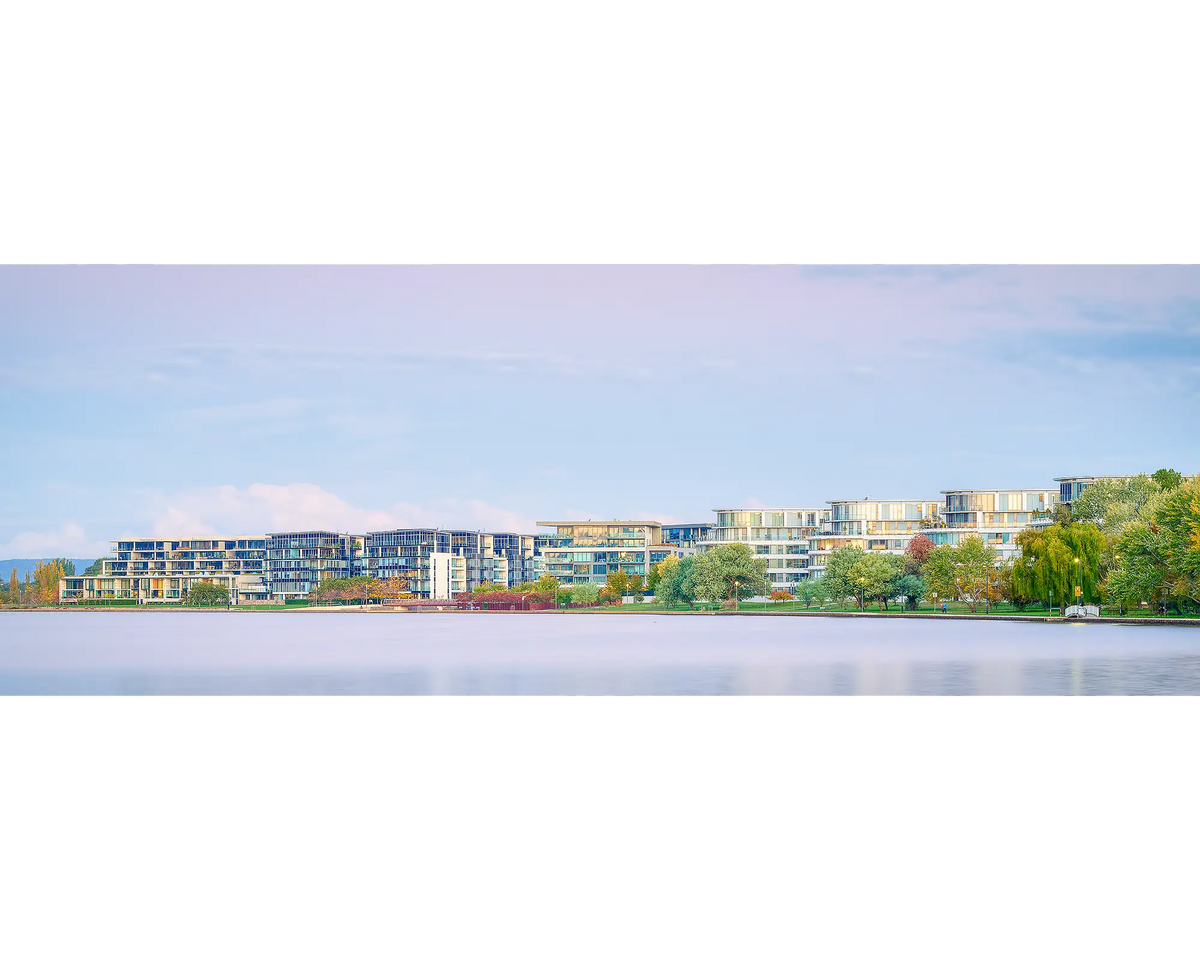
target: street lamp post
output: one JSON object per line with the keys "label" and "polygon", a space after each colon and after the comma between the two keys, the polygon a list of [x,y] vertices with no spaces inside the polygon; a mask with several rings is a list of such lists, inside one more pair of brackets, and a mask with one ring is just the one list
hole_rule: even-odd
{"label": "street lamp post", "polygon": [[860,612],[865,613],[865,578],[860,576]]}
{"label": "street lamp post", "polygon": [[1075,594],[1075,606],[1080,606],[1084,605],[1084,562],[1077,557],[1075,559],[1075,571],[1079,576],[1078,593]]}

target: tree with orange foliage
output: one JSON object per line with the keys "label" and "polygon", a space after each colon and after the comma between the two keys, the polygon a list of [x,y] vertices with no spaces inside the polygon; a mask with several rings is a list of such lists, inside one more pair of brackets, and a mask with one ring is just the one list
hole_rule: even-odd
{"label": "tree with orange foliage", "polygon": [[919,572],[929,554],[935,546],[932,540],[923,534],[916,534],[909,542],[904,551],[904,560],[905,570],[910,574]]}
{"label": "tree with orange foliage", "polygon": [[59,596],[59,580],[66,575],[62,561],[57,559],[47,563],[38,561],[33,572],[32,594],[29,598],[34,604],[41,606],[57,604]]}

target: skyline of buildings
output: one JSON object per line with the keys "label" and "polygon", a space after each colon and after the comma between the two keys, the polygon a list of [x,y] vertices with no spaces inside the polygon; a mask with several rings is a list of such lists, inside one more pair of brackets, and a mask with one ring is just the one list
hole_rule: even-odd
{"label": "skyline of buildings", "polygon": [[902,555],[913,537],[923,533],[936,545],[957,546],[968,534],[977,533],[1005,560],[1017,555],[1016,536],[1026,527],[1046,522],[1057,503],[1069,504],[1101,476],[1055,477],[1058,488],[942,490],[940,498],[829,500],[824,507],[714,508],[715,520],[665,524],[637,519],[536,521],[546,532],[530,533],[435,528],[401,528],[356,534],[325,530],[275,532],[251,538],[122,538],[115,541],[98,574],[64,577],[60,582],[61,600],[131,599],[146,603],[182,601],[190,584],[207,580],[228,588],[231,604],[303,600],[320,581],[357,576],[405,580],[407,590],[424,599],[447,599],[486,584],[511,589],[549,573],[565,586],[587,582],[602,585],[612,571],[645,579],[653,566],[669,556],[682,557],[731,543],[743,543],[766,562],[771,588],[794,591],[806,579],[822,576],[829,554],[845,546]]}

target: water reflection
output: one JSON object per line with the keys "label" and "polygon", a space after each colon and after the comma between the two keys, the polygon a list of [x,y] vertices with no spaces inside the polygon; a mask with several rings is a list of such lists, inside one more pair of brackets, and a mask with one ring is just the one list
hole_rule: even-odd
{"label": "water reflection", "polygon": [[1062,625],[753,618],[544,617],[380,616],[346,615],[335,621],[302,615],[96,613],[0,616],[0,694],[135,695],[699,695],[1127,695],[1200,693],[1200,631],[1165,627],[1089,626],[1073,630]]}

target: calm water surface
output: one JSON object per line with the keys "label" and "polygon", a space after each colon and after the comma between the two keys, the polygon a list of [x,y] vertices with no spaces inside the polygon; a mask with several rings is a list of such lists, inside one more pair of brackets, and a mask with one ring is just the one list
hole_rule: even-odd
{"label": "calm water surface", "polygon": [[140,612],[14,613],[0,615],[0,694],[528,694],[539,695],[916,694],[920,695],[1025,694],[1200,694],[1200,629],[920,620],[592,615],[517,615],[181,612]]}

